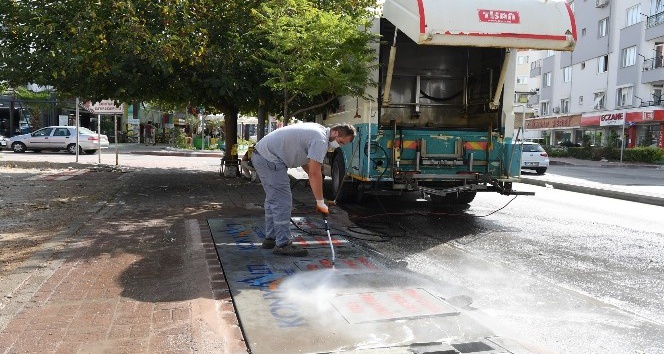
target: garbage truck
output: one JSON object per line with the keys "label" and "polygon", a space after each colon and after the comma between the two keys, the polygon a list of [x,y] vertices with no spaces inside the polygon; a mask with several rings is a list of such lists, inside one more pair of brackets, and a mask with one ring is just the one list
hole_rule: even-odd
{"label": "garbage truck", "polygon": [[361,202],[369,194],[398,194],[408,192],[420,192],[436,203],[455,204],[471,203],[477,192],[496,192],[506,195],[529,194],[513,190],[512,185],[520,176],[520,146],[514,136],[514,106],[516,55],[519,49],[570,51],[574,49],[577,38],[574,14],[569,4],[563,0],[385,0],[380,18],[374,21],[372,31],[379,35],[376,43],[370,44],[375,53],[376,67],[373,76],[374,85],[368,85],[362,97],[340,97],[335,110],[316,117],[319,123],[328,126],[343,122],[353,124],[357,133],[353,142],[328,153],[323,164],[323,173],[326,178],[325,196],[338,202],[349,201]]}

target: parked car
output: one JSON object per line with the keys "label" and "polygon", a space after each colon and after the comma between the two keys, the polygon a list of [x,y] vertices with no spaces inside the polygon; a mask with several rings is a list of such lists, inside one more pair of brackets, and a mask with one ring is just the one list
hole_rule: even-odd
{"label": "parked car", "polygon": [[[22,153],[28,150],[36,152],[43,150],[49,150],[58,151],[65,150],[73,154],[76,154],[76,127],[72,126],[50,126],[37,130],[32,133],[15,136],[9,139],[8,146],[16,153]],[[108,137],[104,134],[99,135],[94,131],[80,126],[79,143],[81,152],[92,154],[96,153],[101,146],[102,149],[108,148],[109,144]]]}
{"label": "parked car", "polygon": [[521,162],[521,168],[529,170],[535,170],[537,174],[544,174],[549,166],[549,159],[548,155],[545,150],[540,144],[532,142],[523,142],[523,146]]}
{"label": "parked car", "polygon": [[5,149],[8,147],[8,140],[10,140],[2,135],[0,135],[0,150]]}

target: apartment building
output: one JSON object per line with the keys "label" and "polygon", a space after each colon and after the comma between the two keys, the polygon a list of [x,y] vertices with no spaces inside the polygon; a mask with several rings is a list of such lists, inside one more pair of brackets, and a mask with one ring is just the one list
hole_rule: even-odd
{"label": "apartment building", "polygon": [[[575,0],[570,3],[575,14],[578,36],[576,47],[573,52],[529,51],[529,81],[533,83],[525,91],[530,93],[528,101],[534,116],[525,120],[526,138],[541,139],[547,144],[555,145],[563,142],[582,143],[585,136],[594,146],[620,145],[624,136],[626,147],[647,146],[664,147],[664,60],[664,0],[641,1],[637,0]],[[524,99],[516,97],[517,104]],[[519,108],[514,108],[518,118]]]}

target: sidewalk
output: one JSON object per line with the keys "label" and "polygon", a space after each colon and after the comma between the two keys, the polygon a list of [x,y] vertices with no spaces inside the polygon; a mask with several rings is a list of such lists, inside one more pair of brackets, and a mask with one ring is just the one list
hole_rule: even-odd
{"label": "sidewalk", "polygon": [[[29,175],[41,176],[54,173],[55,169],[77,169],[94,167],[100,157],[95,155],[81,156],[81,163],[71,163],[75,156],[64,154],[24,154],[2,153],[0,165],[10,166],[11,188],[38,188],[37,191],[58,190],[58,184],[84,184],[83,180],[116,173],[116,177],[91,182],[107,194],[103,203],[94,205],[91,210],[70,210],[68,214],[56,216],[69,219],[70,226],[64,229],[54,229],[52,238],[20,266],[0,281],[0,353],[246,353],[247,349],[206,220],[217,217],[262,217],[262,190],[258,184],[239,179],[226,179],[218,176],[219,158],[213,154],[193,158],[161,152],[160,146],[123,146],[121,164],[123,172],[89,172],[68,180],[48,179],[26,180]],[[135,153],[170,154],[151,159],[128,156]],[[42,197],[47,205],[52,193],[46,193]],[[111,160],[112,155],[105,151],[102,160]]]}
{"label": "sidewalk", "polygon": [[[523,183],[563,190],[606,197],[610,198],[649,204],[653,205],[664,206],[664,185],[643,186],[635,185],[625,185],[621,186],[593,181],[585,179],[562,176],[556,176],[548,172],[542,176],[524,175],[519,180]],[[582,160],[571,158],[551,158],[550,162],[552,166],[558,165],[575,167],[612,168],[625,168],[634,169],[635,173],[634,178],[638,178],[638,169],[664,170],[664,166],[655,164],[637,163],[628,163]]]}

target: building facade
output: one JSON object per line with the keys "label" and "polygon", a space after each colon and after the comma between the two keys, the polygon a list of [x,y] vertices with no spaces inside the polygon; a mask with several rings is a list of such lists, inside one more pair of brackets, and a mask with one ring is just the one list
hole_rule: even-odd
{"label": "building facade", "polygon": [[537,94],[529,96],[529,104],[534,112],[532,118],[526,120],[526,138],[541,139],[546,145],[556,145],[566,143],[582,143],[584,139],[594,146],[607,146],[624,142],[626,147],[649,146],[664,147],[664,60],[664,0],[645,1],[633,0],[574,0],[571,4],[575,14],[579,37],[574,52],[529,51],[529,78],[535,85],[527,90]]}

